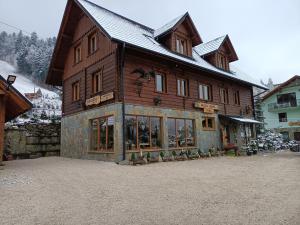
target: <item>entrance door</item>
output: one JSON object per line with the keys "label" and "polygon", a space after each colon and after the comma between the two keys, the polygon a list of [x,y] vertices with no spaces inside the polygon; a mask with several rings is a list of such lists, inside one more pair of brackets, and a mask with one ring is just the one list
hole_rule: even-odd
{"label": "entrance door", "polygon": [[226,146],[230,143],[230,136],[229,127],[228,125],[224,125],[221,129],[221,131],[222,137],[221,135],[223,145]]}

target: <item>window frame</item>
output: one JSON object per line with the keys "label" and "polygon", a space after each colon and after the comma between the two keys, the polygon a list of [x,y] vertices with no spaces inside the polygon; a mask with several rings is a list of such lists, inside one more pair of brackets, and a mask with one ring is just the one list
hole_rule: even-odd
{"label": "window frame", "polygon": [[80,99],[80,80],[78,80],[72,83],[72,102],[75,102],[80,101],[81,97]]}
{"label": "window frame", "polygon": [[[102,67],[101,69],[96,71],[97,72],[92,73],[92,94],[94,95],[98,93],[101,93],[103,90],[103,74],[104,68]],[[97,82],[95,81],[95,77],[98,76]],[[98,90],[96,90],[96,84],[98,84]]]}
{"label": "window frame", "polygon": [[[114,118],[113,129],[113,135],[114,137],[115,129],[115,119],[114,115],[106,115],[108,116],[97,117],[99,118],[94,118],[90,120],[91,127],[90,128],[90,152],[109,153],[114,153],[114,150],[115,144],[113,141],[113,146],[112,148],[108,148],[108,127],[108,120],[110,117]],[[105,119],[106,126],[105,127],[105,149],[100,148],[101,134],[100,126],[100,122],[98,122],[102,119]],[[92,136],[93,128],[93,124],[92,126],[94,120],[97,120],[97,149],[93,149],[92,142],[93,144],[93,134]],[[114,141],[114,138],[113,139]]]}
{"label": "window frame", "polygon": [[[220,87],[219,92],[220,99],[220,103],[225,104],[229,104],[229,97],[228,88]],[[220,93],[225,93],[225,95],[224,95]],[[226,96],[226,100],[225,98]]]}
{"label": "window frame", "polygon": [[[166,75],[163,73],[155,73],[155,80],[154,78],[155,82],[154,80],[155,84],[155,92],[160,93],[167,93],[167,84]],[[162,91],[159,91],[157,88],[157,80],[156,78],[157,76],[161,76],[162,80],[161,78],[162,82]]]}
{"label": "window frame", "polygon": [[[175,149],[190,148],[194,148],[196,145],[196,140],[195,123],[195,119],[183,118],[168,117],[167,119],[167,123],[168,125],[168,120],[171,119],[175,121],[175,137],[176,147],[170,147],[169,144],[169,132],[168,135],[168,149]],[[178,142],[177,127],[177,120],[184,120],[185,132],[185,146],[179,146]],[[193,146],[188,146],[187,143],[188,136],[187,135],[188,131],[187,130],[186,121],[188,120],[192,121],[193,129],[193,139],[194,141]],[[167,130],[169,129],[167,125]]]}
{"label": "window frame", "polygon": [[[162,149],[163,139],[163,125],[162,127],[163,121],[162,123],[163,117],[157,116],[138,115],[132,114],[126,114],[125,117],[125,122],[126,120],[126,116],[130,117],[134,117],[135,121],[136,137],[136,145],[135,149],[131,150],[126,147],[126,152],[139,152],[141,149],[147,151],[156,151]],[[149,147],[147,148],[142,148],[140,147],[139,136],[139,126],[138,117],[146,117],[148,121],[149,125]],[[160,130],[160,134],[161,146],[159,147],[153,147],[152,144],[152,139],[151,130],[152,132],[151,118],[158,118],[159,120]],[[126,141],[127,135],[125,135],[124,140],[125,138],[125,143]],[[126,123],[125,124],[126,126]]]}
{"label": "window frame", "polygon": [[[203,116],[201,120],[202,129],[205,131],[215,131],[216,129],[216,118],[212,116]],[[210,127],[208,127],[208,120],[211,119],[212,119],[212,128]],[[206,126],[203,126],[203,123],[202,123],[205,118],[205,122]]]}
{"label": "window frame", "polygon": [[[278,113],[278,118],[280,123],[288,122],[288,120],[287,113],[285,112],[280,112],[282,113]],[[284,114],[285,114],[285,117],[283,118],[282,119],[280,115]]]}
{"label": "window frame", "polygon": [[[213,101],[212,94],[213,93],[212,90],[212,85],[200,82],[198,82],[198,99],[205,101]],[[206,86],[208,89],[208,94],[207,92],[208,98],[208,99],[201,98],[200,95],[200,86]]]}
{"label": "window frame", "polygon": [[[78,44],[74,47],[74,64],[78,64],[78,63],[82,62],[82,48],[81,44],[82,43]],[[77,55],[78,51],[76,50],[79,50],[79,55]]]}
{"label": "window frame", "polygon": [[234,104],[237,105],[241,105],[240,102],[240,94],[239,90],[237,90],[233,92]]}
{"label": "window frame", "polygon": [[[95,53],[98,49],[98,37],[97,32],[94,32],[88,36],[88,55],[91,55]],[[93,38],[95,41],[94,49],[92,49],[91,42]]]}
{"label": "window frame", "polygon": [[[175,41],[175,51],[180,54],[185,55],[187,55],[187,40],[184,38],[177,35],[176,34]],[[182,52],[180,51],[181,49],[182,51]],[[180,44],[182,45],[179,45]]]}
{"label": "window frame", "polygon": [[[183,97],[187,97],[189,96],[188,87],[188,80],[183,78],[177,77],[176,80],[176,92],[177,96]],[[185,90],[183,91],[185,92],[183,96],[182,94],[182,82],[183,80],[185,84],[184,86]],[[179,94],[178,83],[180,80],[180,85],[179,83],[180,88],[180,92]]]}

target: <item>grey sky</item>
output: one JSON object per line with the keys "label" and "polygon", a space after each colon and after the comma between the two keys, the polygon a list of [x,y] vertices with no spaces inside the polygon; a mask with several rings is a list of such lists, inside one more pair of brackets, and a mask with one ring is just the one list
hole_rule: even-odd
{"label": "grey sky", "polygon": [[[249,1],[231,0],[168,0],[160,1],[154,0],[150,1],[134,0],[93,0],[100,5],[109,9],[153,28],[157,28],[174,18],[188,11],[192,18],[202,38],[205,42],[225,34],[229,34],[239,58],[235,65],[248,74],[257,79],[263,79],[265,82],[270,76],[275,83],[282,82],[293,76],[300,73],[300,0],[253,0]],[[67,0],[0,0],[0,21],[19,27],[29,32],[36,31],[41,37],[56,36],[58,32],[64,9]],[[16,31],[1,24],[0,24],[0,30]]]}

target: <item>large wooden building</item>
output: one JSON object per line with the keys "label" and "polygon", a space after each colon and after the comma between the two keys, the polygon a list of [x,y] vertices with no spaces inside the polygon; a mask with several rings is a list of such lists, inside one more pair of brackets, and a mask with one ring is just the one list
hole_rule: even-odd
{"label": "large wooden building", "polygon": [[61,156],[118,161],[127,158],[130,153],[142,150],[154,152],[187,149],[201,149],[206,151],[211,147],[222,147],[230,143],[242,145],[244,140],[252,135],[254,120],[252,86],[266,88],[250,80],[231,68],[230,63],[239,59],[227,34],[208,42],[203,42],[189,14],[182,15],[156,30],[138,23],[85,0],[68,0],[49,71],[46,84],[63,87],[63,107]]}
{"label": "large wooden building", "polygon": [[4,78],[0,75],[0,163],[1,165],[3,159],[4,137],[4,128],[5,122],[9,121],[13,119],[31,109],[32,106],[30,102],[20,93],[13,87],[8,84]]}

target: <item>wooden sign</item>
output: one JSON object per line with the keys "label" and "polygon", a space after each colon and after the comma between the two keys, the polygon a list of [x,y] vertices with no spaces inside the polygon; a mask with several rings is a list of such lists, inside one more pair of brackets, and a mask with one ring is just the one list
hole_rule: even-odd
{"label": "wooden sign", "polygon": [[101,96],[101,102],[107,101],[113,99],[114,97],[114,92],[109,92],[111,93],[108,93],[104,95]]}
{"label": "wooden sign", "polygon": [[114,92],[109,92],[109,93],[102,95],[103,96],[98,95],[86,100],[85,105],[88,106],[97,105],[101,103],[109,100],[114,99]]}
{"label": "wooden sign", "polygon": [[200,102],[195,102],[194,105],[195,108],[199,108],[203,109],[204,113],[212,113],[210,114],[214,113],[215,110],[218,110],[218,106],[216,105],[206,103]]}
{"label": "wooden sign", "polygon": [[88,106],[100,104],[101,100],[101,97],[100,96],[96,96],[89,99],[87,99],[85,104],[87,105],[85,106]]}
{"label": "wooden sign", "polygon": [[291,126],[300,126],[300,121],[295,121],[297,122],[289,122],[288,125]]}

